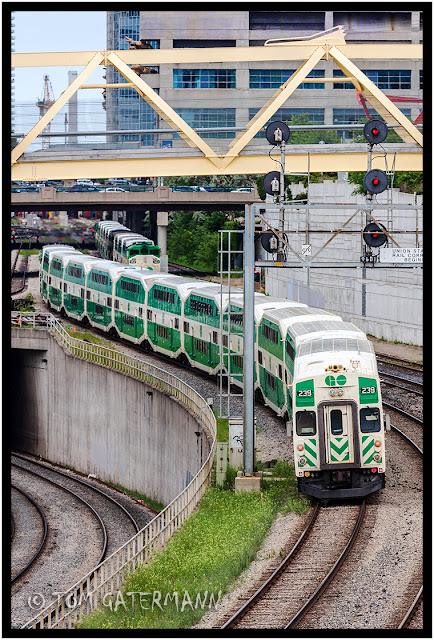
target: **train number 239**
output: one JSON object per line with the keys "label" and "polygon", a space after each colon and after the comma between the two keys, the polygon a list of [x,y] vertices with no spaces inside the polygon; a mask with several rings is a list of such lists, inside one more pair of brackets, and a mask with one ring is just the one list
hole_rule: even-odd
{"label": "train number 239", "polygon": [[305,390],[298,390],[297,392],[297,396],[300,397],[311,397],[312,395],[312,390],[307,389]]}
{"label": "train number 239", "polygon": [[376,387],[372,386],[368,387],[362,387],[361,390],[361,394],[372,394],[376,393]]}

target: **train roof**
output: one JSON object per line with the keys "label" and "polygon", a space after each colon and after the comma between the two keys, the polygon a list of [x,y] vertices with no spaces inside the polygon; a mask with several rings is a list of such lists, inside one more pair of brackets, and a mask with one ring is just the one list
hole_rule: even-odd
{"label": "train roof", "polygon": [[196,279],[179,276],[164,274],[166,277],[162,280],[155,284],[157,284],[165,287],[169,287],[175,289],[183,300],[185,300],[193,290],[201,290],[209,286],[208,282]]}

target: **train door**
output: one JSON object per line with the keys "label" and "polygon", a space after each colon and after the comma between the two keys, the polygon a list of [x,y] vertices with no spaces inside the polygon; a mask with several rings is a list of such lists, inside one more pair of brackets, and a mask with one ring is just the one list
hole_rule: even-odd
{"label": "train door", "polygon": [[354,431],[352,406],[349,404],[332,404],[324,406],[323,411],[324,411],[325,461],[326,464],[350,464],[355,462],[354,443]]}

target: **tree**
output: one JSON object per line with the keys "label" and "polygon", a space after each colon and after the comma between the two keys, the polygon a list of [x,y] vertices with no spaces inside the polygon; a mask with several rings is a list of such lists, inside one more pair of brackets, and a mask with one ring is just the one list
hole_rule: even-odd
{"label": "tree", "polygon": [[[306,131],[291,131],[291,134],[289,138],[289,144],[316,144],[322,141],[327,144],[338,144],[342,142],[342,140],[336,131],[332,130],[315,130],[310,131],[304,130]],[[285,121],[287,125],[291,128],[291,125],[309,125],[313,124],[309,120],[309,114],[300,114],[298,115],[293,115],[290,120]]]}

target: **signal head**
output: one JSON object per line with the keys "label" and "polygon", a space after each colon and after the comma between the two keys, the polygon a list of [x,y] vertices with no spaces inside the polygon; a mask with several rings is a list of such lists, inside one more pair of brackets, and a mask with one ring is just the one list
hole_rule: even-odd
{"label": "signal head", "polygon": [[387,235],[383,232],[387,229],[381,224],[374,223],[370,223],[363,229],[363,239],[366,244],[370,247],[379,247],[386,243],[387,239]]}
{"label": "signal head", "polygon": [[363,129],[364,136],[368,143],[373,144],[378,144],[383,142],[386,138],[388,134],[388,128],[386,124],[381,120],[377,119],[368,121],[364,126],[364,131]]}
{"label": "signal head", "polygon": [[374,194],[379,194],[383,192],[388,186],[389,181],[388,177],[384,171],[377,169],[372,169],[366,173],[363,180],[363,184],[365,188],[369,193]]}

